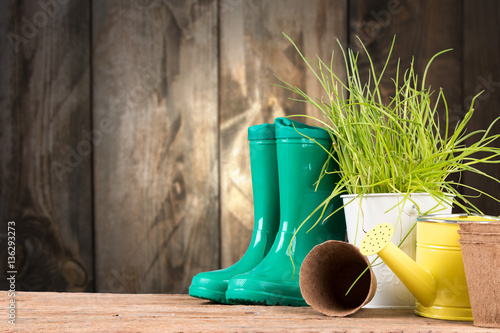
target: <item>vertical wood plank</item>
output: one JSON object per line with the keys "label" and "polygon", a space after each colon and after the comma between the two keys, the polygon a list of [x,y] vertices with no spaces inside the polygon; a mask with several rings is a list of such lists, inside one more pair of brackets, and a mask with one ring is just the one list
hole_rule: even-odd
{"label": "vertical wood plank", "polygon": [[435,59],[428,75],[427,84],[435,91],[443,88],[448,104],[452,105],[461,101],[462,90],[462,13],[461,2],[451,0],[437,1],[389,0],[391,1],[376,0],[378,1],[357,1],[349,2],[350,8],[350,46],[360,51],[362,55],[359,60],[360,70],[368,73],[369,63],[356,37],[360,38],[369,52],[379,72],[384,64],[395,34],[396,42],[391,60],[382,83],[382,92],[385,97],[392,96],[394,89],[394,85],[390,78],[395,77],[398,58],[401,59],[401,70],[408,68],[413,57],[416,71],[420,78],[426,66],[431,57],[438,52],[447,49],[454,49]]}
{"label": "vertical wood plank", "polygon": [[[84,134],[91,128],[90,97],[90,54],[89,1],[69,2],[46,2],[34,1],[9,1],[3,4],[0,13],[0,124],[0,214],[1,236],[0,257],[2,261],[1,275],[6,273],[6,237],[8,221],[16,221],[16,290],[40,290],[75,291],[92,290],[93,262],[91,177],[91,158],[92,146]],[[0,283],[2,288],[6,281],[3,277]]]}
{"label": "vertical wood plank", "polygon": [[[237,261],[244,253],[249,244],[253,227],[253,204],[247,135],[247,127],[265,122],[272,123],[276,117],[297,114],[311,114],[319,116],[318,112],[311,107],[298,102],[287,100],[291,95],[287,90],[270,85],[279,82],[272,74],[275,73],[282,78],[301,87],[311,95],[321,97],[322,93],[319,84],[304,64],[293,47],[282,35],[282,31],[291,37],[308,57],[315,58],[316,54],[329,61],[336,37],[345,43],[347,34],[347,6],[346,1],[237,1],[222,0],[219,4],[220,18],[220,121],[221,139],[220,143],[221,157],[221,224],[222,266],[226,267]],[[342,59],[337,56],[335,65],[343,72]]]}
{"label": "vertical wood plank", "polygon": [[150,1],[94,1],[93,6],[93,49],[94,127],[99,128],[105,133],[95,152],[96,240],[97,291],[118,292],[158,292],[185,293],[193,275],[199,271],[217,268],[219,263],[218,157],[217,68],[217,3],[213,0],[167,1],[154,0]]}
{"label": "vertical wood plank", "polygon": [[[500,27],[498,21],[500,17],[500,2],[491,0],[478,2],[464,0],[464,98],[462,102],[454,106],[458,113],[463,114],[469,107],[473,96],[484,89],[483,94],[478,98],[474,106],[475,113],[468,127],[469,131],[487,129],[494,119],[500,116],[500,66],[498,59],[500,52]],[[500,199],[500,184],[477,175],[468,173],[463,175],[464,183],[478,188]],[[484,196],[472,200],[485,214],[500,215],[500,205],[495,201]],[[482,165],[481,170],[500,180],[500,165]],[[500,124],[496,123],[492,133],[500,133]],[[494,146],[499,147],[500,142],[496,142]],[[466,194],[476,194],[466,190]]]}

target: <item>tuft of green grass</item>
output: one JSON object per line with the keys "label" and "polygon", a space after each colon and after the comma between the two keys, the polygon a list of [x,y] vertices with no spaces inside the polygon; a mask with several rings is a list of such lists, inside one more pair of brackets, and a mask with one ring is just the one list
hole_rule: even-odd
{"label": "tuft of green grass", "polygon": [[[499,121],[500,116],[485,130],[479,130],[468,133],[467,126],[474,113],[473,103],[480,94],[476,95],[464,117],[454,128],[450,128],[448,107],[442,88],[433,102],[431,98],[432,92],[425,82],[430,66],[435,58],[449,50],[441,51],[432,57],[425,68],[421,82],[417,77],[412,63],[400,76],[400,61],[397,62],[396,77],[392,79],[396,91],[387,104],[383,102],[380,85],[386,71],[395,43],[394,39],[381,72],[377,73],[371,57],[361,41],[370,65],[368,79],[363,82],[358,66],[359,54],[350,49],[345,50],[339,42],[348,78],[343,82],[335,72],[333,66],[334,53],[328,64],[317,56],[315,60],[306,58],[290,37],[282,33],[294,46],[302,59],[318,80],[326,93],[324,98],[312,97],[298,87],[276,76],[283,83],[276,85],[289,90],[300,96],[292,100],[311,104],[321,112],[322,118],[303,115],[299,116],[312,118],[328,130],[333,141],[333,150],[328,152],[329,158],[338,162],[340,179],[328,199],[315,210],[323,210],[332,198],[342,193],[365,195],[373,193],[398,193],[404,195],[403,204],[414,193],[427,193],[440,202],[450,202],[450,195],[454,196],[453,203],[468,213],[483,213],[469,201],[467,196],[459,192],[459,187],[466,187],[500,202],[500,200],[471,186],[452,180],[452,175],[468,171],[479,174],[500,184],[498,179],[479,170],[476,166],[482,163],[500,163],[500,148],[491,145],[500,135],[491,133],[493,126]],[[444,121],[442,125],[439,120],[438,106],[444,110]],[[312,227],[329,218],[323,214]]]}

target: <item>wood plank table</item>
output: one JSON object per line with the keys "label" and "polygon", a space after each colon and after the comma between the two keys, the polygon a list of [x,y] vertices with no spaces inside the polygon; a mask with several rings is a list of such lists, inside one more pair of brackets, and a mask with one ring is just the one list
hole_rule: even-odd
{"label": "wood plank table", "polygon": [[333,318],[325,316],[308,307],[251,306],[243,305],[220,305],[182,295],[150,294],[110,294],[35,292],[15,292],[16,316],[15,325],[9,324],[6,312],[7,307],[11,299],[6,291],[0,291],[0,307],[4,313],[0,316],[0,332],[7,332],[465,332],[500,332],[500,329],[486,329],[473,326],[471,322],[455,322],[429,319],[415,316],[411,310],[377,309],[363,309],[352,316],[344,318]]}

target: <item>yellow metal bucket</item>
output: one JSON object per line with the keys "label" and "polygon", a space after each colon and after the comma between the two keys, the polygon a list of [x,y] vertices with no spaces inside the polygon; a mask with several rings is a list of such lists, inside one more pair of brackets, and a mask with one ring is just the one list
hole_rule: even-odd
{"label": "yellow metal bucket", "polygon": [[387,223],[380,224],[368,232],[360,245],[361,254],[370,255],[377,253],[407,287],[417,299],[415,313],[421,316],[438,319],[469,321],[473,320],[459,241],[459,221],[485,221],[498,220],[494,217],[474,216],[457,214],[453,215],[429,215],[417,217],[417,245],[416,262],[390,242],[393,231],[392,225]]}
{"label": "yellow metal bucket", "polygon": [[420,267],[431,273],[435,281],[436,285],[435,298],[431,306],[424,306],[417,299],[415,313],[421,316],[440,319],[472,321],[472,315],[464,268],[460,246],[458,241],[459,239],[457,219],[469,218],[466,216],[462,217],[444,216],[422,216],[418,218],[417,227],[417,249],[416,260]]}

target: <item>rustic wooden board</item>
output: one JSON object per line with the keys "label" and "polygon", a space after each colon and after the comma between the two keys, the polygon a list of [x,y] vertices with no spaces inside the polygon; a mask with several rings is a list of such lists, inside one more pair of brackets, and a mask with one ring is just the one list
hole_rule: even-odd
{"label": "rustic wooden board", "polygon": [[[84,134],[91,129],[90,95],[90,17],[88,1],[62,3],[55,2],[47,7],[46,2],[34,1],[7,1],[0,12],[0,129],[0,213],[1,237],[0,256],[2,263],[1,276],[8,270],[5,254],[7,249],[6,237],[8,221],[16,221],[16,248],[17,290],[92,290],[93,260],[92,231],[91,160],[92,146]],[[5,288],[6,280],[1,278],[0,288]]]}
{"label": "rustic wooden board", "polygon": [[95,152],[96,281],[98,291],[127,292],[186,292],[193,275],[199,271],[217,268],[219,263],[218,154],[217,71],[217,1],[153,1],[99,1],[93,3],[93,88],[94,126],[107,128],[107,132]]}
{"label": "rustic wooden board", "polygon": [[[440,51],[450,48],[454,50],[444,54],[434,60],[426,81],[436,92],[442,87],[449,105],[460,102],[462,94],[462,43],[462,7],[455,1],[450,0],[442,1],[381,1],[358,1],[350,2],[350,44],[365,54],[355,36],[359,36],[367,48],[379,71],[382,69],[395,34],[396,42],[391,60],[382,83],[382,91],[384,96],[392,96],[394,89],[394,85],[390,78],[395,77],[398,58],[401,59],[401,72],[409,67],[413,56],[417,74],[421,77],[425,67],[432,56]],[[369,65],[366,57],[361,56],[359,62],[361,71],[367,72]]]}
{"label": "rustic wooden board", "polygon": [[[477,2],[465,0],[464,5],[464,96],[463,101],[455,106],[458,113],[462,114],[469,108],[472,97],[480,91],[485,90],[475,104],[475,114],[468,127],[470,131],[476,130],[487,129],[494,119],[500,116],[500,65],[497,58],[500,53],[500,32],[498,28],[498,19],[500,15],[500,4],[496,1],[485,1]],[[495,182],[474,174],[463,174],[463,182],[476,187],[500,199],[500,185]],[[483,196],[472,200],[484,213],[492,215],[500,215],[500,204],[493,200]],[[500,165],[485,165],[480,169],[500,180]],[[500,124],[496,123],[492,133],[500,133]],[[500,148],[500,142],[496,142],[495,146]],[[465,194],[476,194],[466,190]]]}
{"label": "rustic wooden board", "polygon": [[[325,316],[308,307],[295,308],[291,307],[233,305],[218,305],[183,295],[151,295],[60,293],[36,293],[25,292],[17,293],[15,298],[17,309],[15,327],[7,323],[6,315],[0,322],[0,331],[31,332],[166,332],[335,332],[408,332],[447,333],[500,332],[500,329],[489,329],[476,327],[470,322],[459,322],[422,318],[413,314],[411,310],[389,309],[363,309],[352,316],[343,318],[334,318]],[[8,306],[9,299],[6,292],[0,292],[0,306],[4,309]]]}
{"label": "rustic wooden board", "polygon": [[[309,106],[286,99],[292,96],[287,90],[270,85],[278,82],[273,73],[298,86],[311,95],[321,97],[320,87],[313,75],[309,72],[291,44],[282,36],[282,31],[289,35],[309,58],[315,58],[316,53],[324,59],[330,59],[332,50],[336,43],[335,38],[346,41],[346,1],[281,1],[220,1],[220,146],[221,230],[222,266],[226,267],[235,262],[241,257],[249,244],[253,227],[253,204],[247,135],[247,127],[265,122],[272,123],[276,117],[298,114],[310,114],[319,116],[318,112]],[[337,56],[336,65],[341,67],[341,59]]]}
{"label": "rustic wooden board", "polygon": [[[461,41],[462,33],[462,8],[453,1],[417,1],[406,0],[402,1],[358,1],[350,3],[350,45],[362,52],[359,62],[361,71],[367,74],[369,67],[368,59],[364,55],[365,53],[356,37],[357,35],[367,48],[374,61],[376,69],[380,72],[385,62],[395,34],[396,42],[390,62],[381,85],[383,97],[388,101],[388,96],[393,96],[394,90],[394,85],[391,78],[395,77],[398,59],[401,59],[400,77],[408,67],[413,59],[416,72],[421,79],[425,67],[432,56],[438,52],[447,49],[453,49],[453,51],[446,53],[435,59],[427,77],[427,84],[435,91],[443,88],[449,105],[459,102],[462,94],[462,69],[461,65],[462,49]],[[444,108],[439,109],[444,115]],[[456,124],[457,119],[451,115]]]}

